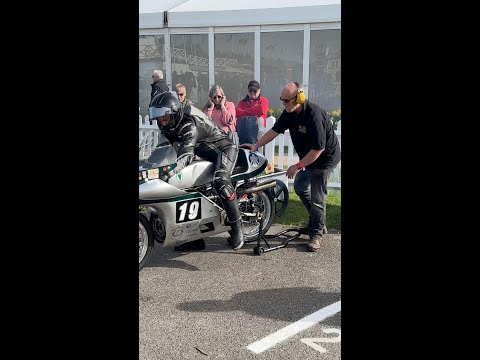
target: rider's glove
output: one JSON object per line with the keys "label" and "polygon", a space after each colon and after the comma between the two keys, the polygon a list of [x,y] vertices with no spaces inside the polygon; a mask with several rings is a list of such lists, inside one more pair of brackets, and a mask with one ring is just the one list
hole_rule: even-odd
{"label": "rider's glove", "polygon": [[168,172],[161,175],[160,174],[160,179],[163,181],[168,182],[168,179],[174,176],[175,174],[174,170],[172,170]]}

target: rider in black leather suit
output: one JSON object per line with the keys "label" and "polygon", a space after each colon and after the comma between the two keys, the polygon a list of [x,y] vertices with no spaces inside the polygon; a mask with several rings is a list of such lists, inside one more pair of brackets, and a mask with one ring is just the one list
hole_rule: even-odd
{"label": "rider in black leather suit", "polygon": [[[150,120],[156,120],[160,130],[171,143],[177,142],[179,146],[177,150],[177,166],[169,173],[170,177],[179,172],[193,161],[195,155],[212,162],[215,166],[213,185],[221,201],[232,229],[232,235],[229,242],[234,250],[238,250],[243,246],[244,238],[242,222],[235,191],[230,179],[238,155],[238,147],[229,139],[227,134],[201,111],[193,106],[183,106],[175,95],[169,92],[164,92],[154,97],[150,104]],[[175,250],[185,250],[189,248],[186,242],[187,247],[176,246]],[[204,242],[201,238],[203,245],[197,245],[197,249],[204,248]]]}

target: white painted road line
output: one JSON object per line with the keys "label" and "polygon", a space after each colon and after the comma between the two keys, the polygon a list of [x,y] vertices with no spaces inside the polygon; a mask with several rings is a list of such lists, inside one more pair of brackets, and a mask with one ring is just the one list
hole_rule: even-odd
{"label": "white painted road line", "polygon": [[313,313],[289,325],[266,337],[247,346],[247,349],[258,354],[270,348],[296,334],[337,313],[341,311],[341,301],[339,301]]}

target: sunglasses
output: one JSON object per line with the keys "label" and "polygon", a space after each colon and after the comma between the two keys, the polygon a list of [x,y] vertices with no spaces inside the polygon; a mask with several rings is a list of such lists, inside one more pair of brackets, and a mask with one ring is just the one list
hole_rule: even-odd
{"label": "sunglasses", "polygon": [[179,96],[184,96],[186,94],[182,93],[178,93]]}
{"label": "sunglasses", "polygon": [[249,87],[248,92],[256,92],[260,89],[253,88],[250,88]]}
{"label": "sunglasses", "polygon": [[280,101],[287,103],[293,99],[296,98],[296,94],[295,96],[289,99],[285,99],[281,97],[280,96]]}
{"label": "sunglasses", "polygon": [[224,97],[222,96],[214,96],[213,99],[215,100],[216,99],[220,99],[220,100]]}

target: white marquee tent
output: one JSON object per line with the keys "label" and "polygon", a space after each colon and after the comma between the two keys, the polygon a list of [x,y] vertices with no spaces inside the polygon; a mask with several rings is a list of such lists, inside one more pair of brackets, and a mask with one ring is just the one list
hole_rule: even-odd
{"label": "white marquee tent", "polygon": [[[251,73],[253,64],[253,76],[248,76],[257,79],[262,79],[261,69],[263,64],[281,62],[288,58],[290,62],[296,64],[296,68],[291,64],[282,69],[286,78],[296,72],[296,79],[300,79],[306,95],[315,98],[315,91],[309,83],[311,72],[321,71],[314,67],[310,69],[310,59],[311,35],[324,31],[341,29],[341,0],[181,0],[139,0],[139,56],[143,59],[151,59],[146,54],[162,54],[163,60],[141,64],[140,70],[142,81],[139,89],[148,89],[149,73],[155,68],[162,68],[166,75],[166,82],[171,88],[175,74],[185,72],[190,58],[208,77],[203,87],[208,89],[215,84],[215,60],[219,57],[215,53],[215,34],[252,34],[255,57],[247,72],[242,65],[230,67],[218,64],[217,70],[222,66],[223,73]],[[339,75],[341,66],[339,46],[340,42],[338,34],[334,40],[322,40],[312,49],[317,57],[325,57],[321,75],[331,78],[324,88],[328,88],[333,102],[339,102],[340,86],[340,79]],[[177,54],[174,50],[183,50],[171,44],[171,40],[180,36],[207,39],[207,47],[204,40],[199,49],[203,50],[202,56],[196,56],[196,52],[187,56],[187,50]],[[263,33],[277,34],[285,31],[285,45],[276,46],[277,58],[262,59],[259,55],[268,43],[261,41]],[[303,45],[297,51],[288,34],[303,34]],[[274,82],[273,78],[283,76],[277,72],[269,75],[270,83]],[[156,47],[156,39],[160,39],[160,51]],[[336,52],[332,55],[328,50],[333,46]],[[185,59],[185,65],[175,59]],[[268,91],[265,86],[263,90],[267,96]],[[295,59],[302,58],[300,62]]]}
{"label": "white marquee tent", "polygon": [[139,29],[155,29],[167,27],[174,28],[220,26],[271,25],[278,25],[325,22],[339,22],[341,18],[341,0],[255,0],[230,0],[226,1],[212,0],[139,0]]}

